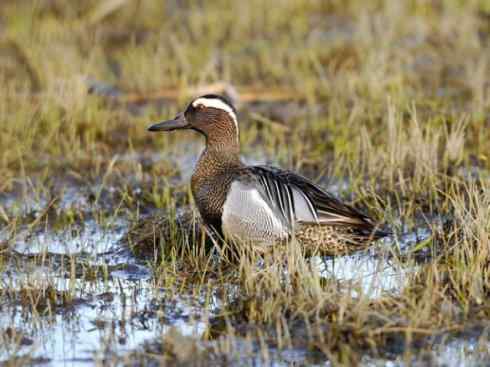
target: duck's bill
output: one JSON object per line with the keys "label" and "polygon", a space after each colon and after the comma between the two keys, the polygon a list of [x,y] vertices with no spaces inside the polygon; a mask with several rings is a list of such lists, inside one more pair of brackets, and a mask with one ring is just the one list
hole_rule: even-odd
{"label": "duck's bill", "polygon": [[170,131],[180,129],[184,129],[189,128],[190,125],[188,123],[183,113],[179,113],[174,119],[162,122],[156,123],[148,127],[148,131]]}

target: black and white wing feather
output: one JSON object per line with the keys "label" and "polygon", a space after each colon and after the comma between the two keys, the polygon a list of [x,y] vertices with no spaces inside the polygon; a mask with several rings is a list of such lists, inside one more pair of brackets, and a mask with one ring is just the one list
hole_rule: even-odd
{"label": "black and white wing feather", "polygon": [[[282,216],[284,221],[292,228],[295,223],[312,223],[351,227],[369,235],[374,232],[375,227],[371,219],[354,208],[343,203],[305,178],[292,172],[266,166],[253,166],[247,168],[248,173],[254,177],[260,185],[265,198],[271,207]],[[383,237],[385,233],[377,230],[374,237]]]}

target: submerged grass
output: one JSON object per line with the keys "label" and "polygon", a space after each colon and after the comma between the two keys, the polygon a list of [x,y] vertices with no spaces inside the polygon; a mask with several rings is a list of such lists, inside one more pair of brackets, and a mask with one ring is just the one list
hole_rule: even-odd
{"label": "submerged grass", "polygon": [[[486,1],[372,1],[278,1],[271,12],[270,4],[254,0],[246,3],[213,2],[91,1],[2,1],[0,13],[5,27],[0,45],[0,216],[0,314],[8,315],[14,304],[39,319],[76,306],[91,282],[111,283],[121,267],[108,265],[110,256],[128,248],[133,252],[124,259],[152,270],[148,285],[153,291],[166,290],[160,305],[148,304],[149,319],[172,308],[172,303],[184,294],[201,303],[207,330],[197,340],[174,329],[154,335],[154,340],[126,354],[109,353],[112,341],[107,338],[101,362],[191,364],[274,362],[280,350],[309,351],[311,362],[328,359],[338,365],[363,364],[368,357],[410,362],[435,357],[431,349],[447,336],[473,332],[484,339],[490,325],[490,26],[490,9]],[[238,261],[220,253],[202,234],[186,181],[200,147],[192,133],[151,136],[144,131],[149,122],[175,113],[191,96],[207,92],[227,93],[239,106],[242,152],[248,162],[266,162],[302,172],[393,229],[397,239],[375,253],[398,266],[413,269],[405,288],[373,298],[358,284],[346,284],[322,273],[295,245],[261,256],[242,248]],[[114,242],[99,254],[91,247],[60,256],[48,247],[35,255],[19,253],[17,245],[41,234],[78,230],[91,220],[107,233],[121,219],[135,222],[123,242]],[[27,329],[19,330],[13,319],[0,323],[0,338],[7,351],[5,363],[13,365],[27,363],[19,351]],[[420,228],[431,230],[431,236],[406,251],[404,237]],[[37,283],[30,277],[18,277],[40,267],[45,274]],[[57,278],[68,279],[68,288],[56,289]],[[98,263],[105,250],[110,255]]]}

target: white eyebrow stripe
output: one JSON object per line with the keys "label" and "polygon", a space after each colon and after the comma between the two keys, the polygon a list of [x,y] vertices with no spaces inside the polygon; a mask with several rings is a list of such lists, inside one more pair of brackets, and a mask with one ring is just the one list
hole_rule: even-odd
{"label": "white eyebrow stripe", "polygon": [[231,106],[221,100],[217,98],[199,98],[193,102],[192,105],[193,107],[197,107],[198,105],[202,105],[206,107],[208,107],[220,109],[228,113],[234,122],[236,126],[237,130],[238,128],[238,124],[237,117]]}

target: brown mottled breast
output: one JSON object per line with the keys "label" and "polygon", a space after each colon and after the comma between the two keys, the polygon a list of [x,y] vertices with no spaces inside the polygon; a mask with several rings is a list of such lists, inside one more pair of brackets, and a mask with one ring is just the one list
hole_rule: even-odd
{"label": "brown mottled breast", "polygon": [[191,185],[193,196],[201,216],[205,223],[211,226],[219,233],[221,233],[221,221],[224,204],[232,182],[236,176],[239,168],[242,167],[242,163],[233,156],[206,149],[201,156],[191,180]]}

